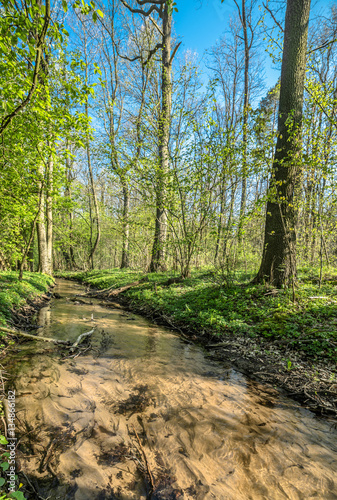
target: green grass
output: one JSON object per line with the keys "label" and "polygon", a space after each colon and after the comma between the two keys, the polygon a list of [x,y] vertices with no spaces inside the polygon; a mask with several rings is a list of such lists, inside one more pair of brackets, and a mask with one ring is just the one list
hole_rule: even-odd
{"label": "green grass", "polygon": [[49,276],[38,273],[25,272],[22,281],[18,281],[18,272],[7,271],[5,272],[0,272],[0,326],[5,326],[9,318],[10,318],[12,309],[17,309],[24,305],[27,299],[32,299],[46,292],[51,284],[53,283],[53,279]]}
{"label": "green grass", "polygon": [[[209,272],[193,271],[191,277],[180,284],[175,284],[168,287],[160,286],[174,273],[156,273],[148,274],[149,282],[127,291],[123,295],[137,304],[166,315],[178,326],[190,328],[199,335],[205,333],[220,337],[231,335],[247,335],[256,339],[268,339],[292,347],[306,355],[311,359],[325,358],[333,362],[337,362],[337,293],[336,289],[337,279],[329,274],[318,290],[317,279],[312,278],[307,272],[303,272],[296,291],[296,303],[292,303],[292,291],[286,289],[275,292],[264,285],[253,285],[249,283],[249,276],[237,276],[235,281],[224,280],[220,274]],[[97,289],[103,289],[112,286],[116,288],[136,280],[145,275],[136,271],[114,269],[77,273],[63,273],[62,276],[75,278]],[[326,297],[322,299],[310,299],[315,296]]]}

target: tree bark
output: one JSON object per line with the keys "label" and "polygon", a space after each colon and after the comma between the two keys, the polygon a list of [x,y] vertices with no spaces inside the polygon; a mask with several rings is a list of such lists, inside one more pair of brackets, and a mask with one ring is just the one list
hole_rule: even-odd
{"label": "tree bark", "polygon": [[295,231],[297,215],[294,205],[294,197],[295,191],[299,184],[300,164],[300,133],[302,116],[305,75],[307,38],[310,9],[310,0],[288,0],[285,20],[284,43],[282,62],[280,96],[278,122],[278,136],[270,183],[269,198],[267,204],[263,254],[260,269],[254,281],[266,281],[279,288],[294,280],[296,275],[296,235]]}
{"label": "tree bark", "polygon": [[[94,210],[94,217],[90,216],[91,228],[91,232],[93,232],[93,225],[96,224],[96,235],[94,243],[92,243],[92,237],[90,243],[90,249],[88,259],[89,264],[92,270],[94,267],[94,255],[97,249],[100,240],[101,234],[101,228],[100,219],[99,208],[94,179],[91,161],[90,140],[88,130],[86,141],[86,148],[87,160],[90,183],[91,191],[93,200]],[[86,66],[85,67],[85,84],[89,85],[88,65],[87,48],[86,41],[86,36],[85,34],[84,53]],[[85,103],[85,112],[88,122],[89,120],[89,109],[88,96]]]}
{"label": "tree bark", "polygon": [[244,46],[245,57],[244,58],[244,91],[243,114],[242,144],[242,171],[241,194],[240,210],[238,234],[238,239],[240,243],[242,240],[243,220],[245,215],[246,209],[247,185],[247,155],[248,133],[248,122],[249,100],[249,74],[250,50],[252,42],[248,41],[247,23],[246,14],[246,0],[242,0],[241,15],[241,21],[243,30]]}
{"label": "tree bark", "polygon": [[121,269],[128,268],[129,266],[129,222],[128,218],[129,214],[129,205],[130,201],[129,190],[126,180],[123,183],[123,214],[122,229],[123,233],[122,238],[122,250]]}
{"label": "tree bark", "polygon": [[93,174],[91,162],[91,158],[90,149],[89,139],[88,138],[87,146],[86,151],[87,149],[87,159],[91,188],[92,195],[94,208],[94,217],[91,217],[91,225],[96,224],[96,235],[95,240],[91,247],[90,252],[88,259],[92,270],[94,267],[94,255],[97,249],[100,239],[101,234],[100,219],[99,209],[96,191]]}
{"label": "tree bark", "polygon": [[48,274],[49,269],[48,265],[47,242],[46,230],[45,219],[45,208],[44,177],[44,169],[41,163],[38,168],[38,173],[40,177],[39,183],[40,197],[41,203],[36,225],[37,229],[38,242],[39,262],[39,266],[38,268],[39,272]]}
{"label": "tree bark", "polygon": [[171,78],[171,69],[172,65],[171,50],[172,13],[169,4],[165,3],[162,16],[162,68],[161,91],[161,112],[158,126],[159,144],[159,162],[157,175],[156,198],[156,209],[155,230],[151,262],[149,268],[150,272],[156,272],[160,270],[165,270],[165,245],[167,225],[167,217],[165,208],[166,184],[166,178],[169,166],[169,141],[171,117],[171,101],[172,97]]}
{"label": "tree bark", "polygon": [[53,187],[53,171],[54,167],[52,155],[51,153],[47,166],[47,185],[46,208],[46,216],[47,222],[46,235],[47,257],[48,274],[53,275],[53,193],[52,195]]}

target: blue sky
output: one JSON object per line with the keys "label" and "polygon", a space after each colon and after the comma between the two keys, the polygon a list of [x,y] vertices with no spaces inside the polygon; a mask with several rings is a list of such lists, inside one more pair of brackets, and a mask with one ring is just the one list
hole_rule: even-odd
{"label": "blue sky", "polygon": [[[220,0],[175,0],[177,4],[178,12],[174,14],[175,24],[175,31],[178,37],[183,43],[183,49],[189,49],[197,52],[201,57],[205,50],[211,48],[226,30],[230,16],[234,14],[236,8],[233,0],[225,0],[223,4]],[[276,83],[279,73],[268,56],[266,54],[265,73],[265,86],[267,90]],[[336,1],[324,0],[312,0],[312,19],[320,12],[330,5],[336,5]],[[258,4],[263,4],[261,0]]]}
{"label": "blue sky", "polygon": [[[189,49],[196,52],[201,56],[204,54],[205,50],[210,49],[225,32],[228,28],[229,18],[236,14],[236,7],[233,0],[225,0],[222,4],[220,0],[175,0],[177,4],[178,12],[174,14],[174,23],[175,31],[178,37],[183,43],[183,49]],[[278,71],[274,69],[271,61],[267,61],[266,68],[266,87],[267,89],[276,83],[279,73]]]}

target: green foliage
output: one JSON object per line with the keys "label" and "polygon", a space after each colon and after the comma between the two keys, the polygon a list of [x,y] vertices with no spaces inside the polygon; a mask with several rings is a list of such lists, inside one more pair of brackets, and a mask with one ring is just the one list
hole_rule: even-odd
{"label": "green foliage", "polygon": [[46,292],[51,284],[53,283],[53,279],[49,276],[38,273],[25,272],[22,281],[18,281],[18,272],[7,271],[9,272],[0,272],[0,325],[4,326],[10,317],[12,309],[16,309],[24,305],[25,301],[28,299],[32,299]]}

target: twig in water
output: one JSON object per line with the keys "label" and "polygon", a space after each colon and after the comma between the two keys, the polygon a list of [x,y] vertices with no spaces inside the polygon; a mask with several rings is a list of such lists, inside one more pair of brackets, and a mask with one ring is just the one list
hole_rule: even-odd
{"label": "twig in water", "polygon": [[134,426],[132,426],[134,432],[136,437],[142,454],[145,462],[148,475],[149,476],[151,485],[152,491],[154,491],[155,487],[152,473],[143,447],[141,443],[140,439],[136,430]]}

